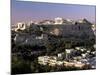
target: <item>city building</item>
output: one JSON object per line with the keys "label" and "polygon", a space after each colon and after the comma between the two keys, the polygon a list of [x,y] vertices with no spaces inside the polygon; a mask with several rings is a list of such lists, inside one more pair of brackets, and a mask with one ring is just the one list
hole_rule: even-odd
{"label": "city building", "polygon": [[58,17],[56,18],[55,19],[55,23],[53,24],[63,24],[63,19],[59,17]]}
{"label": "city building", "polygon": [[82,56],[82,58],[86,58],[87,54],[81,54]]}
{"label": "city building", "polygon": [[62,66],[63,65],[63,61],[57,61],[57,66]]}
{"label": "city building", "polygon": [[43,65],[47,65],[49,58],[49,56],[40,56],[42,57],[38,57],[38,63]]}
{"label": "city building", "polygon": [[79,68],[83,68],[85,65],[86,64],[78,63],[74,65],[75,67]]}
{"label": "city building", "polygon": [[52,20],[44,20],[38,23],[41,25],[50,25],[54,24],[54,21]]}
{"label": "city building", "polygon": [[80,50],[82,48],[80,47],[75,47],[76,50]]}
{"label": "city building", "polygon": [[17,23],[17,29],[16,27],[15,31],[21,30],[25,30],[27,27],[25,23]]}

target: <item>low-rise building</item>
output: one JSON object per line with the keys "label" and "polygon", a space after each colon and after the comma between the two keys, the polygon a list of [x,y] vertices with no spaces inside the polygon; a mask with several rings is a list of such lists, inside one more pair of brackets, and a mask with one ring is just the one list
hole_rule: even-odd
{"label": "low-rise building", "polygon": [[71,62],[64,61],[64,66],[67,67],[73,67],[75,65],[73,64],[75,63]]}
{"label": "low-rise building", "polygon": [[63,19],[59,17],[55,18],[55,24],[63,24]]}
{"label": "low-rise building", "polygon": [[82,48],[78,47],[75,47],[76,50],[80,50]]}
{"label": "low-rise building", "polygon": [[57,61],[57,65],[60,66],[64,65],[63,64],[63,61]]}
{"label": "low-rise building", "polygon": [[61,60],[65,58],[66,57],[64,52],[60,53],[58,53],[57,58],[59,60]]}
{"label": "low-rise building", "polygon": [[50,62],[49,65],[50,66],[54,67],[55,65],[56,67],[56,63],[54,62]]}
{"label": "low-rise building", "polygon": [[56,63],[57,59],[55,56],[42,56],[38,57],[38,63],[44,65],[55,63]]}
{"label": "low-rise building", "polygon": [[87,53],[90,53],[92,51],[88,50],[87,49]]}
{"label": "low-rise building", "polygon": [[82,58],[86,58],[86,55],[88,54],[81,54],[82,56]]}
{"label": "low-rise building", "polygon": [[85,65],[86,64],[78,63],[73,65],[78,68],[83,68]]}
{"label": "low-rise building", "polygon": [[66,54],[70,54],[73,50],[74,49],[65,49]]}
{"label": "low-rise building", "polygon": [[96,51],[92,51],[94,52],[91,52],[91,54],[96,55]]}
{"label": "low-rise building", "polygon": [[28,26],[24,23],[17,23],[17,28],[15,29],[16,33],[18,30],[25,30],[27,27]]}
{"label": "low-rise building", "polygon": [[82,57],[80,56],[75,56],[77,57],[73,57],[73,59],[78,61],[82,59]]}
{"label": "low-rise building", "polygon": [[40,56],[42,57],[38,57],[38,63],[43,65],[47,65],[49,58],[49,56]]}
{"label": "low-rise building", "polygon": [[40,22],[39,23],[39,24],[46,25],[54,24],[54,21],[52,20],[44,20]]}

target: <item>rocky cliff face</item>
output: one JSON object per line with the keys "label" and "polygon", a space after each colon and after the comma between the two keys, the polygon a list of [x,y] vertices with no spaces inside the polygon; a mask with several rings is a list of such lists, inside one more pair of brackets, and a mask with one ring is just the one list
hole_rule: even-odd
{"label": "rocky cliff face", "polygon": [[48,40],[49,42],[49,39],[47,38],[51,37],[52,39],[52,36],[55,36],[55,40],[57,37],[68,39],[66,40],[72,41],[76,41],[76,39],[79,43],[81,41],[85,41],[89,40],[87,41],[95,40],[95,36],[93,31],[91,27],[91,24],[89,23],[74,23],[76,24],[66,25],[67,24],[61,25],[31,25],[28,29],[21,31],[20,31],[16,33],[15,31],[15,35],[16,34],[14,38],[13,38],[15,43],[24,44],[36,45],[34,44],[39,45],[45,45]]}

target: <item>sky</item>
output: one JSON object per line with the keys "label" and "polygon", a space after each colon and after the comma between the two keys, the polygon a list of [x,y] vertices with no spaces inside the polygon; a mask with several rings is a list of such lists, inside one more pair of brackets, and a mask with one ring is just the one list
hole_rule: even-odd
{"label": "sky", "polygon": [[11,24],[15,24],[19,22],[24,22],[35,21],[39,21],[47,19],[54,20],[54,18],[59,17],[61,17],[65,19],[79,20],[80,19],[85,18],[90,21],[90,22],[95,23],[96,13],[96,7],[93,5],[85,5],[69,4],[53,3],[38,2],[22,1],[11,0]]}

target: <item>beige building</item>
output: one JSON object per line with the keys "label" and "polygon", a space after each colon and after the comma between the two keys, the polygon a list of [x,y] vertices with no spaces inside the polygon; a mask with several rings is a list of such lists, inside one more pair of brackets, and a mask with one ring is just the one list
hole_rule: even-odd
{"label": "beige building", "polygon": [[63,19],[59,17],[55,18],[55,24],[63,24]]}
{"label": "beige building", "polygon": [[25,30],[27,27],[25,23],[17,23],[17,29],[16,27],[15,31],[21,30]]}

